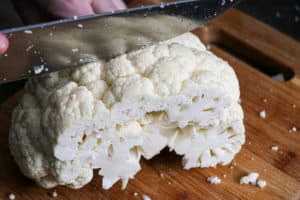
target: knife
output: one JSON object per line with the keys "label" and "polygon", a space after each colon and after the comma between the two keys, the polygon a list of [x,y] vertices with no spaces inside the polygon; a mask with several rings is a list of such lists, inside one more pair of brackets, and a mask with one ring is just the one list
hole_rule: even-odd
{"label": "knife", "polygon": [[8,36],[10,42],[10,46],[6,54],[0,56],[0,84],[28,78],[32,76],[64,69],[71,67],[78,67],[90,62],[94,62],[100,60],[108,60],[119,55],[157,42],[166,40],[199,27],[208,21],[236,4],[240,0],[182,0],[134,8],[113,12],[72,18],[4,30],[0,31]]}

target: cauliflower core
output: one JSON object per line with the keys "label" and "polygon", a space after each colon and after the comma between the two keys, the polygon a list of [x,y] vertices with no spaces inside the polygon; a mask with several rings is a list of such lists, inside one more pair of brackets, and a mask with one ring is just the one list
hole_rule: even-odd
{"label": "cauliflower core", "polygon": [[239,84],[233,69],[224,61],[205,49],[199,39],[191,33],[187,33],[171,40],[148,47],[113,59],[108,62],[101,61],[88,64],[82,67],[48,74],[32,78],[26,84],[24,96],[19,106],[14,110],[9,138],[11,153],[22,171],[26,176],[33,179],[43,187],[50,188],[59,185],[65,185],[71,188],[80,188],[89,182],[93,176],[93,169],[99,169],[99,175],[103,176],[103,188],[108,189],[119,180],[123,180],[123,187],[140,169],[139,161],[142,156],[149,159],[156,155],[166,147],[178,154],[183,156],[183,165],[185,169],[197,167],[214,167],[219,163],[223,165],[228,164],[239,151],[245,139],[243,121],[243,113],[239,101]]}

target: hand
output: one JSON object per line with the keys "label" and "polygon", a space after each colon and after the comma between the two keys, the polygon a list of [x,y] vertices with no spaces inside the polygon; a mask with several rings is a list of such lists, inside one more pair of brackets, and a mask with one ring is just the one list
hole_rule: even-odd
{"label": "hand", "polygon": [[117,10],[126,9],[126,6],[122,0],[36,0],[39,5],[43,8],[47,9],[48,12],[52,15],[59,18],[69,18],[75,16],[89,15],[97,13],[113,11],[113,10]]}
{"label": "hand", "polygon": [[4,35],[0,33],[0,55],[4,54],[8,48],[9,43],[7,37]]}
{"label": "hand", "polygon": [[[108,12],[110,11],[117,10],[126,9],[126,6],[122,0],[35,0],[42,8],[47,9],[50,14],[56,17],[61,18],[70,18],[68,17],[87,15],[104,12]],[[0,33],[0,55],[5,53],[8,48],[9,44],[9,42],[6,36]]]}

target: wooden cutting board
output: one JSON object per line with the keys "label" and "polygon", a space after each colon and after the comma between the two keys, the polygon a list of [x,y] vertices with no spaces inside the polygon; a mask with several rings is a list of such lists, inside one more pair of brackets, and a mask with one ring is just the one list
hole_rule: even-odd
{"label": "wooden cutting board", "polygon": [[[101,177],[95,173],[94,179],[84,188],[77,190],[72,190],[65,187],[57,187],[58,199],[66,199],[75,200],[80,199],[89,200],[142,199],[143,194],[148,195],[152,200],[185,199],[253,199],[257,200],[264,199],[300,199],[300,130],[295,133],[288,132],[294,126],[300,129],[300,44],[266,25],[236,10],[232,9],[195,32],[205,43],[210,45],[212,51],[229,62],[235,70],[240,81],[242,104],[245,114],[246,142],[241,151],[229,166],[219,166],[213,169],[201,169],[183,170],[181,166],[181,158],[173,153],[165,151],[149,161],[141,160],[142,169],[133,180],[130,180],[126,190],[120,190],[121,184],[117,183],[113,188],[107,191],[101,189]],[[0,105],[0,199],[7,199],[8,193],[14,193],[17,199],[27,200],[38,199],[54,199],[48,194],[55,190],[47,190],[36,186],[33,182],[22,175],[10,155],[7,142],[11,112],[21,98],[22,90]],[[263,189],[250,185],[240,185],[238,179],[250,172],[258,172],[261,178],[267,181],[267,186]],[[253,68],[254,66],[270,74],[281,72],[290,80],[283,82],[274,81],[268,76]],[[219,176],[222,180],[220,185],[211,185],[206,180],[208,176]],[[258,113],[266,109],[266,119],[261,119]],[[279,146],[278,151],[272,151],[271,146]]]}

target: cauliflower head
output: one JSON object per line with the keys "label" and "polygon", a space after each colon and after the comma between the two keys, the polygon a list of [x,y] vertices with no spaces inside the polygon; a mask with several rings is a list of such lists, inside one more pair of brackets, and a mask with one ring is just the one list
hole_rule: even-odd
{"label": "cauliflower head", "polygon": [[99,169],[99,175],[103,176],[103,188],[108,189],[119,180],[123,180],[123,187],[140,169],[139,161],[142,156],[146,159],[150,159],[166,147],[183,157],[183,168],[188,169],[198,167],[214,167],[218,164],[227,165],[239,151],[245,140],[243,121],[243,114],[239,101],[239,86],[237,78],[232,68],[224,61],[205,49],[199,39],[190,32],[173,39],[117,57],[107,62],[103,61],[94,62],[81,67],[52,73],[29,79],[25,87],[25,93],[20,104],[14,109],[9,137],[10,150],[16,162],[24,175],[34,180],[43,187],[50,188],[59,185],[65,185],[74,189],[82,187],[92,179],[94,169]]}

